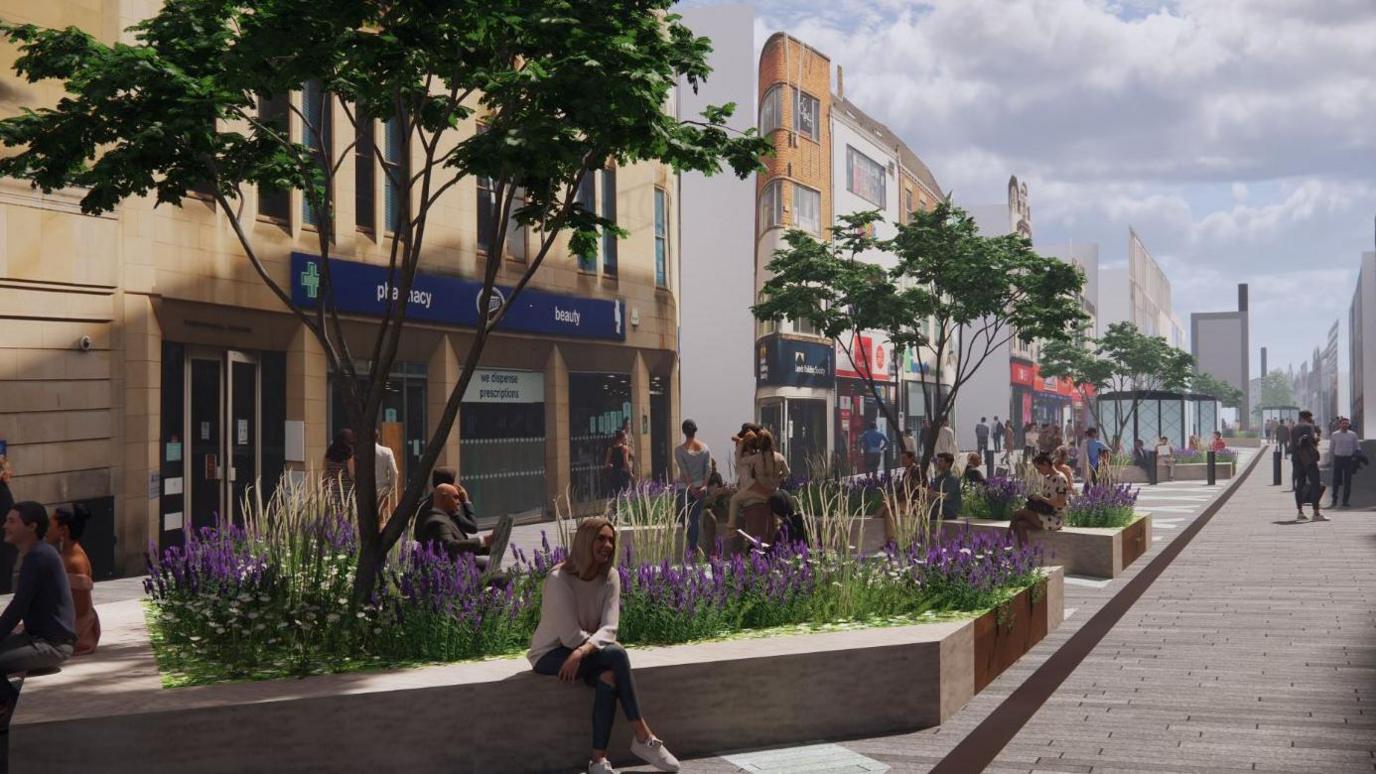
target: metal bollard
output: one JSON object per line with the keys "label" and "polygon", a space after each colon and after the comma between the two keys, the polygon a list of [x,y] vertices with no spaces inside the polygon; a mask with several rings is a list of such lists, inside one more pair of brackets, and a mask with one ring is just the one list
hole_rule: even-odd
{"label": "metal bollard", "polygon": [[1212,486],[1216,485],[1216,453],[1212,450],[1207,451],[1207,485]]}
{"label": "metal bollard", "polygon": [[994,475],[995,457],[995,452],[989,448],[984,451],[984,461],[986,476],[990,476]]}
{"label": "metal bollard", "polygon": [[1281,452],[1278,447],[1273,454],[1273,485],[1279,486],[1282,482],[1282,457]]}

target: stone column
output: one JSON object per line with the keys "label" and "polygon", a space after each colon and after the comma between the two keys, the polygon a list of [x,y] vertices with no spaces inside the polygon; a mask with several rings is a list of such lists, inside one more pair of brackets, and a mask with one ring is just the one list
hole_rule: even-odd
{"label": "stone column", "polygon": [[[451,336],[446,334],[441,337],[440,341],[431,354],[427,366],[427,433],[433,436],[451,392],[458,383],[461,369],[458,355]],[[436,461],[436,466],[447,466],[460,469],[460,435],[452,428]]]}
{"label": "stone column", "polygon": [[160,473],[162,332],[148,295],[121,293],[123,325],[120,332],[123,360],[121,459],[122,480],[116,490],[116,568],[120,575],[135,575],[141,573],[149,539],[160,534],[158,499],[149,497],[150,475]]}
{"label": "stone column", "polygon": [[563,502],[571,484],[571,470],[569,408],[569,377],[567,365],[559,346],[554,344],[544,367],[545,445],[545,469],[546,507],[551,509],[554,502]]}
{"label": "stone column", "polygon": [[632,413],[631,422],[631,446],[636,456],[635,475],[642,478],[648,476],[651,456],[651,434],[648,430],[648,421],[650,414],[649,371],[641,352],[636,350],[631,370]]}

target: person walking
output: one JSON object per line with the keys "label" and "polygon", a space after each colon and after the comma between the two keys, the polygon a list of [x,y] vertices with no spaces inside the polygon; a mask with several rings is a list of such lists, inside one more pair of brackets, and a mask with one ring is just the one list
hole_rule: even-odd
{"label": "person walking", "polygon": [[867,429],[861,436],[859,440],[866,474],[872,477],[876,475],[881,466],[884,453],[888,445],[888,440],[884,433],[879,431],[876,422],[870,421]]}
{"label": "person walking", "polygon": [[936,444],[934,450],[934,454],[945,453],[951,455],[953,460],[959,452],[958,444],[956,436],[947,419],[943,419],[939,429]]}
{"label": "person walking", "polygon": [[675,448],[674,455],[677,470],[679,489],[678,494],[680,518],[686,523],[686,535],[685,554],[695,556],[699,546],[700,523],[707,490],[707,483],[712,469],[710,448],[696,438],[698,427],[693,419],[685,419],[682,424],[684,442]]}
{"label": "person walking", "polygon": [[978,453],[982,457],[989,446],[990,427],[987,423],[987,417],[981,417],[975,427],[976,447]]}
{"label": "person walking", "polygon": [[1100,467],[1107,459],[1110,453],[1108,448],[1099,438],[1099,432],[1097,427],[1090,427],[1085,431],[1086,441],[1084,448],[1089,482],[1095,485],[1099,484]]}
{"label": "person walking", "polygon": [[323,473],[327,501],[336,513],[345,513],[353,497],[355,470],[355,438],[352,429],[346,428],[339,431],[324,454]]}
{"label": "person walking", "polygon": [[993,451],[998,452],[1002,450],[1005,427],[1004,423],[995,414],[992,432]]}
{"label": "person walking", "polygon": [[1323,490],[1320,478],[1319,465],[1320,454],[1313,436],[1308,434],[1301,434],[1291,453],[1294,493],[1297,509],[1297,521],[1306,521],[1303,508],[1304,502],[1312,504],[1314,521],[1327,521],[1320,511],[1320,507]]}
{"label": "person walking", "polygon": [[1332,498],[1329,504],[1330,509],[1336,507],[1339,499],[1339,492],[1341,488],[1341,503],[1343,507],[1350,507],[1350,500],[1352,476],[1356,469],[1356,456],[1360,448],[1360,441],[1356,433],[1351,430],[1350,420],[1344,417],[1338,420],[1337,430],[1330,436],[1330,451],[1332,455]]}
{"label": "person walking", "polygon": [[604,460],[604,469],[606,473],[608,485],[608,496],[615,497],[631,486],[634,461],[634,454],[631,450],[628,443],[628,435],[625,429],[620,429],[615,432],[612,445],[608,447]]}
{"label": "person walking", "polygon": [[1273,431],[1275,441],[1283,457],[1289,457],[1290,429],[1287,424],[1286,420],[1281,420],[1276,425]]}
{"label": "person walking", "polygon": [[399,478],[399,471],[393,450],[380,442],[381,431],[379,427],[375,439],[375,467],[376,487],[380,512],[380,521],[384,524],[390,517],[397,504],[397,486]]}

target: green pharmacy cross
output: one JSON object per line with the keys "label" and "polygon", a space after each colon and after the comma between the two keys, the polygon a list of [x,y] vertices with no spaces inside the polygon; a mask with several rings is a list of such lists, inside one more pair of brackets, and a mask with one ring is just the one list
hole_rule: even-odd
{"label": "green pharmacy cross", "polygon": [[320,282],[320,277],[317,264],[315,262],[311,262],[300,276],[300,280],[308,298],[315,299],[318,297],[318,290]]}

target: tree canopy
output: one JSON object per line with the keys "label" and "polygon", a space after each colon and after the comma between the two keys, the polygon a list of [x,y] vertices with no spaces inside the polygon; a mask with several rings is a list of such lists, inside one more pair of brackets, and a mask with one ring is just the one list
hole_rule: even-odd
{"label": "tree canopy", "polygon": [[[361,545],[357,595],[366,596],[387,549],[406,531],[490,335],[557,243],[568,241],[575,255],[589,251],[600,232],[625,233],[576,200],[583,176],[610,163],[662,162],[682,171],[754,173],[770,144],[752,132],[732,134],[724,125],[734,106],[709,107],[699,119],[681,121],[670,112],[672,92],[681,78],[694,89],[708,74],[709,43],[668,12],[673,0],[448,0],[167,0],[153,16],[131,27],[132,42],[108,44],[81,30],[2,24],[0,31],[22,50],[14,68],[29,81],[60,80],[67,94],[56,105],[35,107],[0,122],[0,141],[14,152],[0,160],[0,174],[27,179],[45,191],[71,186],[85,189],[80,205],[88,214],[109,211],[128,198],[152,194],[158,204],[177,204],[193,189],[212,195],[260,279],[320,342],[331,370],[346,375],[346,405],[360,448],[371,448],[385,387],[406,321],[409,292],[425,258],[425,231],[439,199],[466,178],[490,180],[488,230],[501,246],[512,223],[528,225],[539,241],[509,290],[490,304],[503,260],[486,261],[479,307],[495,311],[480,325],[438,423],[386,527],[377,505],[373,454],[358,455],[356,503]],[[367,354],[350,351],[334,302],[331,270],[335,180],[357,152],[372,156],[399,194],[388,265],[393,297]],[[321,301],[313,310],[295,306],[280,274],[271,269],[244,212],[246,188],[300,192],[317,219]],[[358,142],[377,121],[395,127],[408,163],[388,166],[380,142]],[[312,115],[330,114],[336,104],[349,125],[330,127]],[[268,103],[285,104],[290,121],[263,115]],[[291,97],[307,83],[318,104],[309,106]]]}
{"label": "tree canopy", "polygon": [[[920,455],[924,468],[932,456],[941,422],[949,417],[961,389],[996,351],[1013,339],[1058,341],[1067,337],[1086,317],[1077,299],[1085,280],[1078,267],[1035,253],[1029,240],[1017,235],[981,237],[972,217],[947,199],[932,210],[914,212],[907,223],[895,224],[897,234],[891,239],[875,238],[871,226],[884,220],[879,211],[840,216],[830,241],[823,242],[802,231],[789,231],[767,266],[770,276],[753,311],[760,320],[805,319],[826,336],[844,343],[853,335],[875,330],[888,336],[897,352],[910,351],[935,368],[921,370],[922,383],[942,381],[948,389],[924,391],[926,415],[933,420]],[[856,367],[890,422],[897,426],[896,408],[887,404],[871,375]],[[882,253],[893,258],[888,268],[869,258]]]}
{"label": "tree canopy", "polygon": [[1207,372],[1196,370],[1190,376],[1189,389],[1195,393],[1206,395],[1216,398],[1222,406],[1230,408],[1238,408],[1243,398],[1243,392],[1227,382]]}

